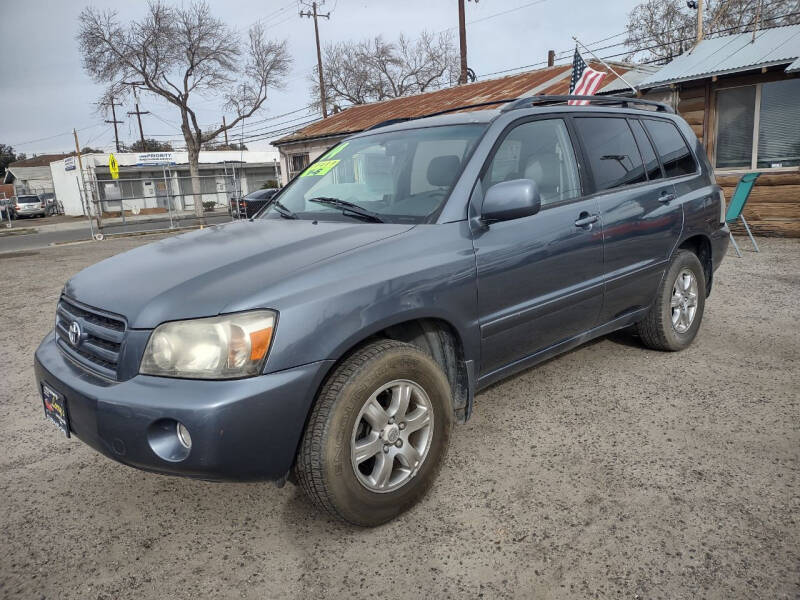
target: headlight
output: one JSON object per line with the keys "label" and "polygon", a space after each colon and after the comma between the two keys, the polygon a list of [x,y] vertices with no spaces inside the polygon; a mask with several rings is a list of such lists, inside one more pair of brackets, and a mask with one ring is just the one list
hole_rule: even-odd
{"label": "headlight", "polygon": [[212,379],[240,378],[256,375],[260,372],[270,347],[275,321],[276,313],[267,309],[214,317],[164,323],[157,327],[150,337],[140,367],[141,374],[183,378]]}

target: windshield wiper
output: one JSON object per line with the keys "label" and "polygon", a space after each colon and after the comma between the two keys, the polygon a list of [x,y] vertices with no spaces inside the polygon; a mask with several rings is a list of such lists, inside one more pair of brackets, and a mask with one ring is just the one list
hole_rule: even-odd
{"label": "windshield wiper", "polygon": [[385,221],[377,214],[356,204],[340,199],[329,197],[316,197],[308,200],[308,201],[342,209],[343,212],[349,212],[369,220],[379,223],[383,223]]}
{"label": "windshield wiper", "polygon": [[272,205],[281,217],[289,219],[298,219],[296,213],[286,207],[279,201],[275,200]]}

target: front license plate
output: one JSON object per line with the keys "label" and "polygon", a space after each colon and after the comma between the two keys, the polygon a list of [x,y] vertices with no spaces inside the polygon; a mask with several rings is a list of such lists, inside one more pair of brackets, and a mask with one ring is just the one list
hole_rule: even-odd
{"label": "front license plate", "polygon": [[64,433],[66,437],[70,437],[68,412],[65,398],[60,394],[45,384],[42,384],[42,393],[45,416],[50,420]]}

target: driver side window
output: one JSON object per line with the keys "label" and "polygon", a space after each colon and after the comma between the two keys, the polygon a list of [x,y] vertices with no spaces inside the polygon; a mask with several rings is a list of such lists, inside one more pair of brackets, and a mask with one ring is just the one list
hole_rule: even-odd
{"label": "driver side window", "polygon": [[498,183],[518,179],[533,179],[537,184],[541,198],[542,206],[581,196],[581,186],[574,152],[565,123],[560,119],[548,119],[523,123],[510,131],[498,148],[484,176],[483,183],[484,190]]}

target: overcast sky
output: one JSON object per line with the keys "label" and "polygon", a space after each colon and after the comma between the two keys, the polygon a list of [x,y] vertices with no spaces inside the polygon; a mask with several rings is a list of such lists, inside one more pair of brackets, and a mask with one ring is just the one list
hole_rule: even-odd
{"label": "overcast sky", "polygon": [[[102,90],[83,70],[75,38],[78,14],[86,3],[79,0],[3,0],[3,17],[0,21],[2,56],[0,63],[0,143],[11,144],[18,152],[35,153],[67,151],[72,148],[71,128],[78,128],[81,145],[113,149],[113,129],[94,108]],[[587,44],[623,32],[628,14],[638,0],[601,1],[593,0],[482,0],[467,2],[467,26],[469,65],[479,76],[546,60],[548,49],[567,51],[574,46],[571,35]],[[308,76],[316,62],[312,21],[298,17],[296,0],[210,0],[213,13],[243,33],[255,21],[261,19],[270,37],[288,40],[293,66],[284,89],[272,90],[266,103],[245,127],[245,136],[251,131],[267,132],[292,126],[312,117],[301,111],[285,117],[277,116],[302,108],[310,102]],[[401,33],[414,37],[424,29],[436,32],[448,30],[457,36],[457,0],[327,0],[321,10],[331,11],[330,21],[320,20],[320,36],[325,41],[355,40],[380,34],[391,40]],[[142,117],[146,137],[181,139],[177,109],[143,93],[140,108],[153,113]],[[203,127],[220,122],[222,114],[217,97],[197,97],[194,104]],[[144,2],[94,0],[94,6],[117,9],[124,21],[142,17],[147,6]],[[121,140],[129,143],[139,138],[135,117],[124,114],[132,105],[118,110]],[[250,149],[266,149],[267,142],[247,142]],[[619,48],[603,51],[604,55],[623,50]],[[601,45],[622,41],[621,36]]]}

